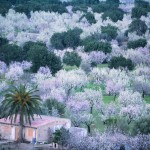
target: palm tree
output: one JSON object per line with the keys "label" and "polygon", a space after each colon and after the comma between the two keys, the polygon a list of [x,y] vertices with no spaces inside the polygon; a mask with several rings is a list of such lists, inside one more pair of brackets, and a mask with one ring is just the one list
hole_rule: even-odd
{"label": "palm tree", "polygon": [[19,123],[20,127],[19,140],[21,142],[23,142],[23,129],[24,123],[29,123],[31,126],[31,120],[34,120],[34,115],[40,115],[41,113],[41,102],[40,97],[35,93],[37,93],[37,89],[34,88],[30,90],[29,91],[25,85],[21,85],[18,87],[12,86],[7,92],[3,101],[2,102],[2,114],[1,114],[3,118],[10,119],[12,124],[12,122],[16,122],[16,121],[19,116]]}

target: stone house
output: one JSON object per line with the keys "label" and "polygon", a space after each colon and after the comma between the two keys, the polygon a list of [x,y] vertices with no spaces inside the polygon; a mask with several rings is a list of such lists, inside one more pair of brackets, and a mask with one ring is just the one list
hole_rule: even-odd
{"label": "stone house", "polygon": [[[31,142],[33,138],[36,138],[37,141],[48,141],[49,135],[48,136],[49,132],[50,129],[54,131],[55,129],[59,129],[59,128],[63,127],[67,129],[69,129],[71,126],[71,121],[68,119],[53,117],[48,116],[44,116],[38,117],[40,116],[35,116],[33,121],[31,123],[31,127],[29,124],[25,124],[24,127],[23,134],[24,132],[24,139]],[[3,118],[1,119],[0,120],[0,132],[1,136],[3,139],[12,140],[16,140],[18,139],[19,127],[19,119],[17,119],[16,123],[11,123],[11,121],[7,119],[7,120]]]}

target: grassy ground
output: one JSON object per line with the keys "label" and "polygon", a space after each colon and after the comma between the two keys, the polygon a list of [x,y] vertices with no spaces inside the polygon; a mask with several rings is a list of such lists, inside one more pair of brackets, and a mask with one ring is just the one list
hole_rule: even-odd
{"label": "grassy ground", "polygon": [[96,67],[101,68],[109,67],[108,66],[108,64],[100,64]]}
{"label": "grassy ground", "polygon": [[64,70],[69,71],[74,70],[79,68],[77,66],[73,66],[65,65],[64,63],[63,68]]}
{"label": "grassy ground", "polygon": [[[93,83],[89,83],[84,87],[86,88],[96,90],[100,90],[101,88],[103,95],[103,102],[106,104],[110,104],[108,103],[114,102],[114,96],[112,96],[106,95],[105,90],[105,89],[104,85],[100,84],[102,85]],[[101,120],[100,115],[98,112],[94,111],[93,115],[95,120],[94,124],[92,126],[92,132],[94,132],[96,130],[100,132],[104,132],[106,128],[106,127]],[[73,70],[78,68],[75,66],[70,66],[64,65],[63,68],[67,71]],[[98,68],[103,68],[108,67],[108,64],[102,64],[98,65]],[[147,104],[148,102],[150,105],[150,96],[145,96],[145,100]],[[76,93],[77,92],[81,92],[81,89],[77,89]],[[117,100],[117,97],[116,98]]]}
{"label": "grassy ground", "polygon": [[150,104],[150,96],[145,96],[145,101]]}

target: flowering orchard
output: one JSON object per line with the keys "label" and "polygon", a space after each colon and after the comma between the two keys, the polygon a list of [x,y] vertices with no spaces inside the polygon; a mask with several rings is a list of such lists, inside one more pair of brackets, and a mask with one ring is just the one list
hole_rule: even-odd
{"label": "flowering orchard", "polygon": [[[37,87],[42,103],[42,114],[70,118],[73,127],[82,127],[87,129],[88,134],[85,138],[80,138],[73,134],[69,139],[68,144],[70,149],[93,150],[119,150],[123,149],[150,150],[150,134],[149,125],[150,121],[149,117],[150,113],[150,22],[150,5],[148,1],[136,0],[122,0],[90,1],[79,2],[79,0],[58,2],[49,2],[51,6],[46,8],[44,2],[42,7],[40,3],[37,11],[35,6],[30,7],[28,0],[24,5],[29,9],[21,9],[21,4],[13,3],[13,7],[10,7],[5,14],[1,13],[0,18],[0,105],[4,98],[8,88],[13,85],[18,86],[23,84],[29,89]],[[52,6],[58,6],[54,9]],[[59,7],[61,7],[61,13]]]}

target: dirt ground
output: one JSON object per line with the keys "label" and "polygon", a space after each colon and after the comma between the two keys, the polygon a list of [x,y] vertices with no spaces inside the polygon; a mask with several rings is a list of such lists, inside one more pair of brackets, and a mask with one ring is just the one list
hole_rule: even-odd
{"label": "dirt ground", "polygon": [[21,143],[18,148],[17,146],[15,150],[62,150],[62,147],[61,149],[57,148],[59,149],[49,148],[51,147],[47,148],[34,148],[33,144],[29,144]]}

